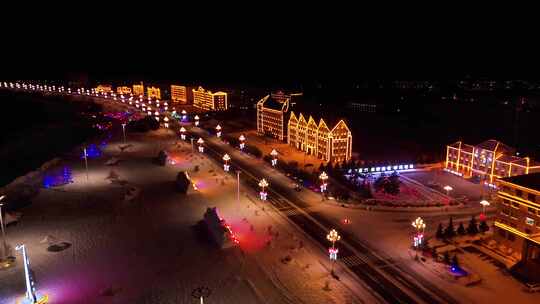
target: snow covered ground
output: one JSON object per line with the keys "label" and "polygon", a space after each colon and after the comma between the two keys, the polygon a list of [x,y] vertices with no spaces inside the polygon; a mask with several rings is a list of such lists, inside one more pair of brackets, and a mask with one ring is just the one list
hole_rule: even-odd
{"label": "snow covered ground", "polygon": [[[224,174],[222,168],[198,153],[191,151],[191,144],[177,142],[172,133],[162,130],[143,135],[128,134],[128,143],[133,146],[120,153],[121,142],[111,141],[105,148],[103,157],[89,160],[88,180],[84,168],[84,163],[78,157],[65,162],[73,169],[73,184],[50,189],[43,189],[30,206],[22,210],[24,215],[20,223],[7,229],[8,242],[13,246],[22,243],[26,245],[32,269],[35,271],[38,291],[48,294],[52,303],[198,303],[191,293],[193,289],[204,285],[212,291],[205,303],[372,303],[376,302],[347,271],[337,267],[341,280],[337,281],[330,278],[328,258],[322,250],[312,243],[282,217],[264,206],[250,190],[241,188],[241,201],[236,202],[236,181],[234,177]],[[240,239],[240,247],[221,251],[212,245],[195,227],[207,208],[215,206]],[[0,270],[0,303],[13,303],[23,295],[25,289],[21,258],[17,253],[18,261],[15,267]],[[190,190],[186,196],[175,192],[173,181],[180,170],[189,170],[200,191]],[[161,167],[151,161],[161,149],[168,149],[176,164]],[[59,252],[47,251],[48,239],[70,243],[71,247]],[[113,156],[121,160],[115,166],[106,166],[105,162]],[[130,192],[130,199],[125,200],[127,188],[138,189]],[[199,172],[193,172],[194,166],[199,166]],[[116,177],[112,183],[110,176]]]}

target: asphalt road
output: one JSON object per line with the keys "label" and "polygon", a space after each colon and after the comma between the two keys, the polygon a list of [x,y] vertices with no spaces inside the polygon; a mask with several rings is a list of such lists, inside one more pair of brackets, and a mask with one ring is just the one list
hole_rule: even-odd
{"label": "asphalt road", "polygon": [[[423,277],[413,271],[405,265],[397,263],[390,258],[386,258],[384,254],[369,247],[354,235],[342,231],[342,239],[339,243],[339,262],[351,270],[375,296],[387,303],[460,303],[451,296]],[[215,144],[208,134],[199,129],[191,132],[205,139],[207,155],[211,156],[217,163],[222,163],[222,157],[226,152],[233,158],[231,162],[231,174],[235,175],[234,169],[240,170],[243,182],[257,192],[259,191],[258,181],[264,176],[270,183],[268,201],[280,212],[299,227],[323,248],[328,248],[327,233],[332,227],[338,226],[321,213],[308,210],[310,206],[297,196],[296,192],[282,181],[267,175],[256,165],[249,163],[249,157],[233,157],[240,151],[224,144]]]}

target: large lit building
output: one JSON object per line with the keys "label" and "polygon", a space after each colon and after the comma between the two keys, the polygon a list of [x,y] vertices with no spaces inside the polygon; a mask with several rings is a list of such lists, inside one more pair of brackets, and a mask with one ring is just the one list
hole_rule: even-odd
{"label": "large lit building", "polygon": [[142,82],[139,84],[134,84],[133,87],[133,94],[137,96],[142,95],[144,95],[144,86]]}
{"label": "large lit building", "polygon": [[183,104],[187,103],[187,90],[185,86],[175,85],[171,85],[171,100],[174,102],[179,102]]}
{"label": "large lit building", "polygon": [[228,106],[227,99],[227,93],[223,92],[219,92],[213,93],[210,91],[205,90],[200,85],[197,90],[193,89],[193,105],[198,108],[209,111],[222,111],[227,110]]}
{"label": "large lit building", "polygon": [[508,254],[512,255],[519,260],[514,270],[521,275],[531,280],[540,281],[540,173],[534,173],[530,174],[503,178],[497,180],[498,192],[498,198],[496,203],[497,211],[494,224],[494,238],[497,242],[499,246],[498,248]]}
{"label": "large lit building", "polygon": [[352,156],[352,134],[344,120],[339,120],[331,129],[322,118],[317,124],[311,115],[307,120],[301,112],[297,117],[294,112],[291,112],[288,124],[288,144],[293,146],[300,150],[305,151],[308,155],[313,155],[320,159],[331,162],[342,162],[350,160]]}
{"label": "large lit building", "polygon": [[111,93],[113,90],[111,85],[101,85],[101,84],[96,87],[96,92],[99,93]]}
{"label": "large lit building", "polygon": [[155,87],[151,86],[153,87],[147,87],[147,96],[151,98],[161,99],[161,92],[160,88]]}
{"label": "large lit building", "polygon": [[465,177],[476,177],[482,180],[486,183],[493,184],[496,178],[500,178],[532,173],[535,172],[540,172],[540,165],[532,162],[529,157],[518,157],[514,155],[516,150],[496,140],[491,139],[474,146],[465,144],[460,141],[447,146],[447,152],[445,166],[446,170]]}
{"label": "large lit building", "polygon": [[121,86],[117,87],[117,94],[129,94],[133,91],[132,90],[130,87],[126,86]]}
{"label": "large lit building", "polygon": [[271,94],[262,98],[257,104],[257,132],[261,135],[267,135],[278,139],[282,141],[286,139],[287,129],[285,116],[289,109],[290,97],[282,94]]}

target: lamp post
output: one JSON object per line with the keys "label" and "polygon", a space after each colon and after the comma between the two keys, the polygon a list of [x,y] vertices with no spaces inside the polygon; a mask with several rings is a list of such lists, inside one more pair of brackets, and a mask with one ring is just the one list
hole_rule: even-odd
{"label": "lamp post", "polygon": [[240,198],[240,177],[239,179],[240,174],[240,170],[238,170],[236,171],[237,175],[237,206],[239,206]]}
{"label": "lamp post", "polygon": [[447,185],[442,188],[446,191],[447,195],[448,196],[449,196],[449,192],[453,190],[453,188],[451,186]]}
{"label": "lamp post", "polygon": [[320,185],[321,192],[324,196],[324,191],[328,190],[327,189],[327,185],[326,180],[328,179],[328,175],[323,171],[319,176],[320,181],[321,179],[321,187]]}
{"label": "lamp post", "polygon": [[487,200],[483,200],[479,202],[481,203],[479,204],[481,204],[483,209],[482,214],[485,218],[486,207],[490,205],[490,204]]}
{"label": "lamp post", "polygon": [[215,127],[216,131],[216,135],[219,139],[221,136],[221,131],[222,129],[220,125],[219,124]]}
{"label": "lamp post", "polygon": [[159,122],[160,119],[159,116],[160,115],[157,109],[156,110],[154,114],[155,115],[155,119]]}
{"label": "lamp post", "polygon": [[198,115],[195,115],[194,120],[195,118],[195,123],[194,121],[195,126],[199,126],[199,119],[200,119]]}
{"label": "lamp post", "polygon": [[204,149],[203,145],[204,141],[202,138],[199,138],[197,141],[198,145],[199,145],[198,149],[200,153],[204,153]]}
{"label": "lamp post", "polygon": [[181,111],[182,117],[182,121],[185,121],[187,118],[187,112],[184,110]]}
{"label": "lamp post", "polygon": [[260,199],[263,201],[266,201],[267,199],[267,191],[266,193],[265,188],[269,186],[269,185],[265,178],[261,179],[258,185],[261,187],[260,195]]}
{"label": "lamp post", "polygon": [[274,149],[272,149],[272,151],[270,153],[271,156],[273,157],[271,161],[272,166],[275,167],[277,164],[277,158],[278,152]]}
{"label": "lamp post", "polygon": [[46,303],[43,298],[39,299],[39,302],[35,292],[35,283],[33,279],[32,273],[30,269],[29,260],[27,254],[26,249],[24,244],[16,246],[16,250],[22,251],[24,266],[25,274],[26,296],[27,303],[33,303],[31,304],[38,303]]}
{"label": "lamp post", "polygon": [[164,126],[165,128],[169,128],[169,122],[168,124],[169,120],[168,117],[165,116],[163,120],[164,122]]}
{"label": "lamp post", "polygon": [[200,300],[200,304],[204,304],[204,299],[205,297],[209,297],[211,293],[211,291],[209,288],[205,287],[198,287],[192,291],[192,297]]}
{"label": "lamp post", "polygon": [[125,131],[126,123],[122,123],[123,137],[123,141],[125,145],[126,142],[126,136]]}
{"label": "lamp post", "polygon": [[334,274],[334,264],[337,259],[337,254],[339,250],[335,247],[335,242],[339,241],[341,237],[335,229],[333,229],[327,234],[326,238],[332,243],[332,247],[330,248],[329,249],[329,255],[330,259],[332,262],[331,270],[331,274]]}
{"label": "lamp post", "polygon": [[416,229],[416,234],[414,237],[415,257],[416,260],[418,257],[417,251],[418,247],[422,244],[423,240],[423,236],[425,229],[426,225],[422,218],[418,217],[412,222],[412,226]]}
{"label": "lamp post", "polygon": [[89,180],[88,168],[87,153],[86,147],[83,148],[83,149],[85,164],[86,173],[87,181]]}
{"label": "lamp post", "polygon": [[7,246],[5,234],[5,230],[3,221],[2,208],[3,205],[2,200],[7,196],[3,195],[1,196],[0,197],[0,223],[2,234],[2,240],[3,244],[2,246],[3,248],[1,257],[0,255],[0,260],[4,259],[7,255]]}
{"label": "lamp post", "polygon": [[245,146],[245,141],[246,139],[244,135],[242,133],[239,137],[240,145],[239,144],[240,150],[243,150]]}
{"label": "lamp post", "polygon": [[182,140],[186,140],[186,134],[185,136],[186,129],[182,126],[180,129],[180,134],[181,132],[180,136]]}
{"label": "lamp post", "polygon": [[227,154],[226,153],[223,157],[224,163],[225,161],[224,166],[224,171],[227,172],[229,171],[229,167],[230,167],[228,163],[229,160],[231,159],[229,155]]}

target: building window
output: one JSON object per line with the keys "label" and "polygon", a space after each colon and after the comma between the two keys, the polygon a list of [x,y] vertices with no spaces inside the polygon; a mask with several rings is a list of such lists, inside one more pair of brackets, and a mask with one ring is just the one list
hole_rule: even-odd
{"label": "building window", "polygon": [[536,196],[534,194],[530,193],[527,194],[527,199],[532,202],[535,202]]}
{"label": "building window", "polygon": [[512,207],[520,209],[518,208],[520,207],[519,203],[515,202],[512,202]]}
{"label": "building window", "polygon": [[506,238],[506,231],[502,229],[498,229],[498,234],[503,237]]}
{"label": "building window", "polygon": [[516,189],[515,192],[516,196],[521,197],[522,197],[522,190]]}
{"label": "building window", "polygon": [[534,226],[535,222],[535,220],[531,218],[527,217],[526,218],[525,222],[527,225]]}
{"label": "building window", "polygon": [[511,205],[510,204],[509,200],[505,199],[503,199],[503,204],[507,205]]}
{"label": "building window", "polygon": [[532,215],[536,214],[536,210],[533,208],[529,207],[528,209],[528,213],[530,214],[534,214]]}
{"label": "building window", "polygon": [[516,241],[515,240],[515,235],[511,233],[508,233],[507,239],[512,242]]}

